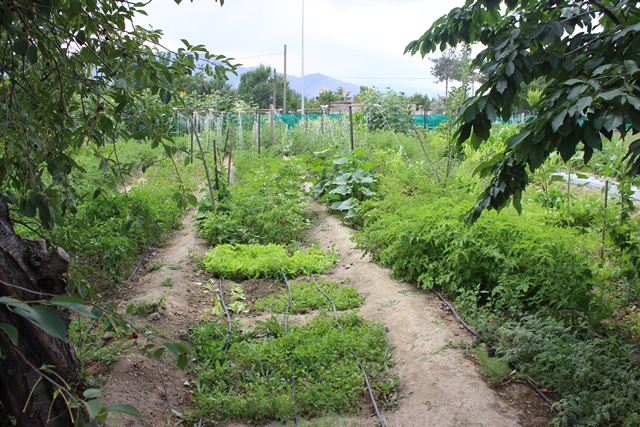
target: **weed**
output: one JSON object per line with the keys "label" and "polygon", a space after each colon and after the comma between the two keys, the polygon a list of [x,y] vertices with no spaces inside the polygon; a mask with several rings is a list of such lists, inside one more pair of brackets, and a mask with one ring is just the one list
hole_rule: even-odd
{"label": "weed", "polygon": [[172,270],[181,270],[182,268],[181,264],[173,263],[168,265],[168,268]]}
{"label": "weed", "polygon": [[153,313],[158,313],[166,307],[166,302],[168,295],[164,290],[157,301],[150,302],[145,300],[138,301],[128,305],[126,309],[126,314],[133,314],[137,315],[146,316]]}
{"label": "weed", "polygon": [[159,269],[163,267],[164,265],[164,260],[161,259],[159,260],[154,261],[149,265],[148,270],[150,271],[154,271]]}
{"label": "weed", "polygon": [[172,278],[171,277],[167,277],[162,281],[161,286],[166,287],[172,287],[174,284],[174,282]]}
{"label": "weed", "polygon": [[508,379],[512,371],[508,364],[504,359],[496,357],[491,357],[483,346],[479,346],[474,349],[474,352],[480,364],[480,371],[487,377],[487,381],[491,384],[501,383]]}

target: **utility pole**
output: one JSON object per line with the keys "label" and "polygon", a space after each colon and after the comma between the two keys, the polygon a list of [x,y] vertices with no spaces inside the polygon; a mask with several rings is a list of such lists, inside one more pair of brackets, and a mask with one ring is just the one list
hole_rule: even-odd
{"label": "utility pole", "polygon": [[273,107],[276,108],[277,88],[277,81],[276,70],[274,67],[273,72],[273,92],[272,99]]}
{"label": "utility pole", "polygon": [[276,70],[274,67],[273,72],[273,103],[271,104],[270,119],[271,131],[272,141],[272,145],[275,145],[276,140],[275,131],[275,123],[276,103],[277,93],[276,74]]}
{"label": "utility pole", "polygon": [[287,62],[287,47],[285,43],[284,48],[284,76],[283,97],[283,114],[287,114],[287,108],[286,104],[287,98],[287,68],[286,70]]}
{"label": "utility pole", "polygon": [[302,0],[302,74],[302,87],[301,104],[301,108],[302,114],[304,117],[305,109],[305,104],[304,81],[304,0]]}

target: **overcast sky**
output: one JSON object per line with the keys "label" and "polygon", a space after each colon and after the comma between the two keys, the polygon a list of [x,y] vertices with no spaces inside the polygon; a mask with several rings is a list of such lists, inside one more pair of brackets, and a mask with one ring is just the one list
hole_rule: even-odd
{"label": "overcast sky", "polygon": [[136,24],[164,31],[163,43],[172,50],[182,46],[180,39],[184,38],[193,44],[204,44],[211,52],[236,58],[236,62],[248,67],[264,64],[274,66],[280,74],[284,68],[283,45],[287,44],[287,73],[298,76],[302,75],[302,21],[304,1],[304,75],[319,73],[347,82],[383,88],[389,85],[400,85],[425,88],[441,88],[442,84],[436,84],[431,73],[431,61],[415,56],[403,55],[404,49],[409,42],[420,37],[433,21],[445,14],[452,8],[464,4],[463,0],[226,0],[223,7],[212,0],[184,0],[179,6],[170,0],[156,0],[146,7],[148,17],[141,16]]}

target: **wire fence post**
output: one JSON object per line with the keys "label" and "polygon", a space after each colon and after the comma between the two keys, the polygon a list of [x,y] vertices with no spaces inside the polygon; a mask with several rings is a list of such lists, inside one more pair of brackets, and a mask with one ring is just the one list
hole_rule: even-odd
{"label": "wire fence post", "polygon": [[353,122],[352,105],[349,105],[349,109],[350,127],[351,147],[351,150],[354,150],[355,146],[354,141]]}

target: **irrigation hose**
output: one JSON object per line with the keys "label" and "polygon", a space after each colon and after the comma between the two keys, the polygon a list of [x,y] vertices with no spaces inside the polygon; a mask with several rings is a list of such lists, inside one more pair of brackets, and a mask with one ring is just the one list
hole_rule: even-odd
{"label": "irrigation hose", "polygon": [[231,318],[230,314],[224,300],[222,281],[222,277],[219,280],[219,291],[221,304],[225,312],[227,319],[228,323],[227,328],[227,336],[225,340],[224,353],[226,354],[230,346],[230,337],[232,333],[232,329]]}
{"label": "irrigation hose", "polygon": [[[368,376],[364,367],[359,358],[351,346],[349,344],[349,348],[353,356],[364,376],[365,382],[374,410],[379,421],[379,427],[385,427],[384,421],[380,413],[369,381]],[[342,335],[344,335],[343,329],[338,319],[336,307],[334,302],[326,292],[320,287],[312,273],[311,277],[314,283],[317,288],[331,304],[334,318],[339,329]]]}
{"label": "irrigation hose", "polygon": [[139,269],[141,267],[142,263],[150,249],[153,245],[153,243],[151,243],[147,249],[145,251],[142,257],[136,267],[133,271],[129,277],[126,282],[130,282],[133,277]]}
{"label": "irrigation hose", "polygon": [[[284,334],[287,335],[288,333],[288,319],[290,307],[293,301],[293,297],[291,289],[290,284],[282,268],[280,271],[288,290],[289,295],[289,299],[286,307],[284,325],[285,323],[285,330]],[[295,372],[293,362],[293,360],[290,360],[290,366],[292,382],[292,405],[293,409],[294,421],[296,427],[299,425],[299,421],[296,408],[295,385]]]}
{"label": "irrigation hose", "polygon": [[[521,372],[521,374],[529,386],[553,409],[567,421],[569,425],[573,426],[574,424],[567,414],[564,413],[561,409],[542,392],[529,377]],[[490,344],[482,337],[461,318],[450,303],[438,292],[432,288],[431,290],[440,300],[446,304],[453,315],[469,332],[482,342],[490,346]],[[513,362],[509,362],[510,367],[516,371],[520,371]]]}

